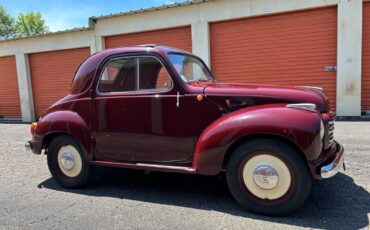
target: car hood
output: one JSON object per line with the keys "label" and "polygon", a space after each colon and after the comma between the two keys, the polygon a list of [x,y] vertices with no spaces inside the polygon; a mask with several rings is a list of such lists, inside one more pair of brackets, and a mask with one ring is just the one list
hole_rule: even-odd
{"label": "car hood", "polygon": [[302,87],[283,86],[271,85],[260,85],[237,83],[215,83],[195,83],[191,86],[199,89],[202,88],[203,93],[208,97],[225,97],[229,98],[232,97],[240,99],[241,98],[246,98],[249,104],[258,105],[262,104],[277,103],[311,103],[315,104],[320,112],[326,112],[329,110],[328,106],[328,101],[325,95],[319,90]]}

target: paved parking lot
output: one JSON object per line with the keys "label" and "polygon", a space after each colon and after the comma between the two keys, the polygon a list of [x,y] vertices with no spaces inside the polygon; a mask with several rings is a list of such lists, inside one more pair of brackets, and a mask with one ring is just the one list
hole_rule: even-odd
{"label": "paved parking lot", "polygon": [[116,169],[99,169],[99,176],[95,183],[84,189],[70,190],[59,187],[51,177],[46,165],[46,157],[34,155],[24,149],[23,144],[29,138],[28,125],[0,124],[0,229],[28,228],[37,229],[105,229],[109,228],[122,229],[294,229],[299,228],[352,229],[369,228],[370,206],[370,122],[336,122],[336,139],[344,145],[347,153],[346,164],[348,170],[328,180],[314,183],[311,194],[303,207],[293,215],[281,218],[273,218],[256,215],[246,212],[238,206],[229,193],[223,175],[217,177],[156,173],[145,174],[140,171]]}

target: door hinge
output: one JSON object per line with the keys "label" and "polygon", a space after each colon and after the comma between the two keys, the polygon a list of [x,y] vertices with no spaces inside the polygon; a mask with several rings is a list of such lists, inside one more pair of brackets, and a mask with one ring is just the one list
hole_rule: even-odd
{"label": "door hinge", "polygon": [[90,135],[90,140],[91,146],[95,146],[96,144],[96,140],[94,136],[92,135]]}

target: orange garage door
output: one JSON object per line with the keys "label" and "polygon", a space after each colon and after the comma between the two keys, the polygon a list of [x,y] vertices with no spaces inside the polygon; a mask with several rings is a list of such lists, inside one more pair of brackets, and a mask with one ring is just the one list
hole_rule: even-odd
{"label": "orange garage door", "polygon": [[362,65],[363,63],[362,70],[362,110],[370,110],[370,3],[364,3],[363,18],[363,54]]}
{"label": "orange garage door", "polygon": [[336,89],[336,72],[325,72],[325,66],[336,66],[337,8],[325,8],[298,12],[243,19],[214,23],[210,24],[211,42],[211,63],[212,69],[220,81],[227,81],[270,84],[297,85],[319,86],[324,88],[326,93],[332,101],[331,105],[335,105]]}
{"label": "orange garage door", "polygon": [[152,31],[137,33],[119,35],[111,36],[105,38],[105,47],[110,48],[120,46],[140,45],[145,44],[158,44],[176,47],[188,51],[192,52],[191,35],[191,30],[190,26],[186,27],[176,28]]}
{"label": "orange garage door", "polygon": [[18,86],[18,82],[16,70],[15,56],[9,56],[5,57],[0,57],[0,118],[21,118],[20,103]]}
{"label": "orange garage door", "polygon": [[36,117],[38,117],[51,105],[64,96],[68,94],[68,91],[75,72],[78,67],[84,59],[85,60],[90,54],[90,48],[79,48],[77,49],[63,50],[50,52],[34,53],[29,55],[30,68],[31,72],[33,96],[34,100]]}

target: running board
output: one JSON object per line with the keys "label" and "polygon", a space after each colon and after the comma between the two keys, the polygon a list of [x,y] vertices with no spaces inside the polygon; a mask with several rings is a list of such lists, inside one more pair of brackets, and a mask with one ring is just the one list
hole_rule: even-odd
{"label": "running board", "polygon": [[93,161],[89,163],[96,165],[105,166],[124,168],[138,169],[152,171],[173,172],[177,173],[181,173],[196,174],[196,170],[194,168],[188,167],[175,166],[161,165],[156,164],[138,163],[129,163],[102,161]]}

